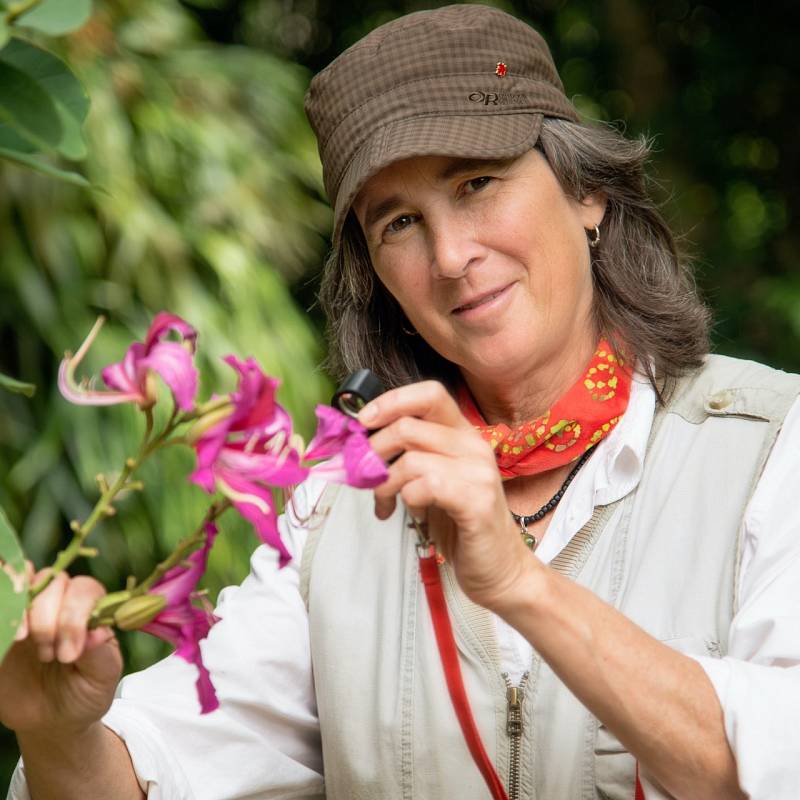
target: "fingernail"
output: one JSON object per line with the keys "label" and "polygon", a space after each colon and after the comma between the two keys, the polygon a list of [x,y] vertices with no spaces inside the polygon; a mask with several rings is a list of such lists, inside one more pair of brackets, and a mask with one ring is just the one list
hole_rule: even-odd
{"label": "fingernail", "polygon": [[24,620],[20,625],[15,634],[14,641],[21,641],[25,639],[28,632],[27,625]]}
{"label": "fingernail", "polygon": [[369,403],[361,409],[358,415],[359,420],[362,424],[366,424],[377,418],[378,410],[377,405],[373,402]]}

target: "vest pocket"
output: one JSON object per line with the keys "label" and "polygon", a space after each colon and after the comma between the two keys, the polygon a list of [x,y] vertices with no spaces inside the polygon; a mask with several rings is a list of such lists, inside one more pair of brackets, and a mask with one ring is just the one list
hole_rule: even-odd
{"label": "vest pocket", "polygon": [[[594,720],[596,727],[594,759],[595,786],[600,800],[630,800],[634,799],[636,762],[634,758],[604,725]],[[686,655],[720,657],[720,643],[713,638],[700,635],[672,636],[659,639],[662,643]]]}
{"label": "vest pocket", "polygon": [[595,784],[598,796],[603,800],[630,800],[634,799],[635,781],[635,760],[619,741],[603,724],[598,724],[595,741],[594,760]]}

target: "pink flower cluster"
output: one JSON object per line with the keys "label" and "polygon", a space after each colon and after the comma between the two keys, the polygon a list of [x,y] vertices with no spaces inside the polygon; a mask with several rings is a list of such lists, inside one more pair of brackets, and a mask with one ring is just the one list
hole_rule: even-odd
{"label": "pink flower cluster", "polygon": [[[147,410],[159,399],[154,375],[162,377],[177,405],[194,424],[188,435],[196,454],[196,468],[188,478],[209,494],[221,493],[252,526],[261,540],[277,550],[281,567],[291,559],[279,533],[272,488],[298,485],[313,473],[330,481],[361,488],[376,487],[388,477],[386,466],[370,447],[364,426],[329,406],[317,405],[318,430],[304,453],[298,437],[294,435],[290,416],[275,398],[278,381],[266,375],[252,357],[243,361],[230,354],[224,360],[237,373],[237,388],[225,398],[217,398],[205,415],[195,405],[199,377],[193,361],[197,336],[195,329],[181,318],[163,311],[155,317],[143,342],[133,342],[121,362],[107,366],[101,373],[109,391],[95,390],[89,382],[75,383],[74,372],[100,329],[96,324],[75,356],[66,356],[59,370],[59,389],[68,400],[85,406],[132,402]],[[141,628],[174,644],[178,655],[199,668],[198,693],[203,714],[218,705],[209,674],[203,664],[199,644],[215,621],[214,615],[193,605],[197,583],[204,572],[217,528],[209,524],[204,546],[192,553],[186,561],[170,570],[148,592],[163,596],[167,606]],[[175,333],[181,341],[166,338]]]}
{"label": "pink flower cluster", "polygon": [[208,555],[218,531],[216,525],[209,522],[206,526],[206,539],[202,548],[190,554],[184,563],[171,568],[150,590],[149,594],[162,596],[167,604],[154,618],[139,628],[166,641],[175,646],[177,655],[197,667],[199,673],[196,686],[202,714],[216,709],[219,705],[209,673],[202,661],[199,642],[206,638],[211,627],[218,619],[209,608],[199,607],[192,601],[202,597],[195,587],[206,570]]}
{"label": "pink flower cluster", "polygon": [[[179,407],[186,412],[193,408],[198,384],[197,372],[192,359],[195,349],[197,334],[194,328],[181,318],[162,311],[154,319],[143,342],[134,342],[128,349],[122,361],[102,369],[103,380],[112,391],[96,391],[87,383],[75,384],[74,372],[99,332],[104,320],[99,319],[75,356],[66,356],[60,366],[58,380],[59,389],[67,400],[80,405],[108,405],[133,402],[144,408],[154,405],[156,398],[151,372],[157,373],[169,387]],[[164,340],[170,332],[177,332],[182,338],[181,342]]]}
{"label": "pink flower cluster", "polygon": [[[327,480],[361,488],[375,487],[387,478],[386,466],[369,446],[365,427],[330,406],[317,405],[318,430],[304,454],[298,450],[289,415],[274,399],[278,381],[265,375],[252,357],[242,361],[231,355],[224,359],[239,375],[238,387],[230,396],[230,413],[198,437],[194,445],[197,455],[197,467],[189,478],[209,493],[219,491],[230,500],[239,513],[252,524],[261,540],[278,550],[281,567],[290,561],[290,555],[280,537],[271,488],[297,485],[313,474],[324,476]],[[310,467],[303,463],[320,459],[328,460]]]}

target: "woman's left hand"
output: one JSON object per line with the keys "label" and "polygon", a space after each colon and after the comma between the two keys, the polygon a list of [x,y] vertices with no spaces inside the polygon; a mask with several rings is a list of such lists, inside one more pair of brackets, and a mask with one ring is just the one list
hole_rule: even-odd
{"label": "woman's left hand", "polygon": [[388,391],[362,409],[358,419],[370,429],[379,429],[370,438],[371,447],[386,461],[398,457],[390,466],[388,480],[374,490],[376,515],[384,520],[393,513],[398,495],[416,518],[427,521],[429,533],[438,550],[453,568],[462,590],[473,602],[496,611],[508,603],[531,567],[538,563],[524,545],[509,513],[499,473],[491,447],[463,416],[455,401],[440,382],[424,381]]}

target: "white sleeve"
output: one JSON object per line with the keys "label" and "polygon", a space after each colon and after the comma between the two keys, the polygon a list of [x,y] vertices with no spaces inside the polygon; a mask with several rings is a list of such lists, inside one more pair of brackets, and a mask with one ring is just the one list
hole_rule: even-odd
{"label": "white sleeve", "polygon": [[[204,661],[210,672],[221,705],[217,711],[201,716],[195,691],[196,669],[173,655],[141,672],[129,675],[121,681],[117,696],[103,722],[126,742],[140,784],[150,800],[233,800],[237,798],[294,798],[323,797],[321,744],[312,679],[307,614],[299,590],[299,559],[306,537],[305,527],[288,513],[280,519],[281,533],[294,559],[284,569],[278,569],[276,551],[261,545],[252,556],[250,573],[241,586],[225,588],[220,594],[216,614],[221,618],[201,645]],[[294,503],[300,517],[308,514],[309,498],[317,499],[321,486],[298,487]],[[18,766],[9,791],[10,800],[29,800],[23,772]]]}
{"label": "white sleeve", "polygon": [[800,512],[796,503],[800,495],[800,399],[789,412],[745,515],[740,606],[730,626],[728,653],[723,659],[697,658],[715,687],[723,710],[727,737],[737,762],[740,785],[752,800],[795,800],[800,794],[800,609]]}

